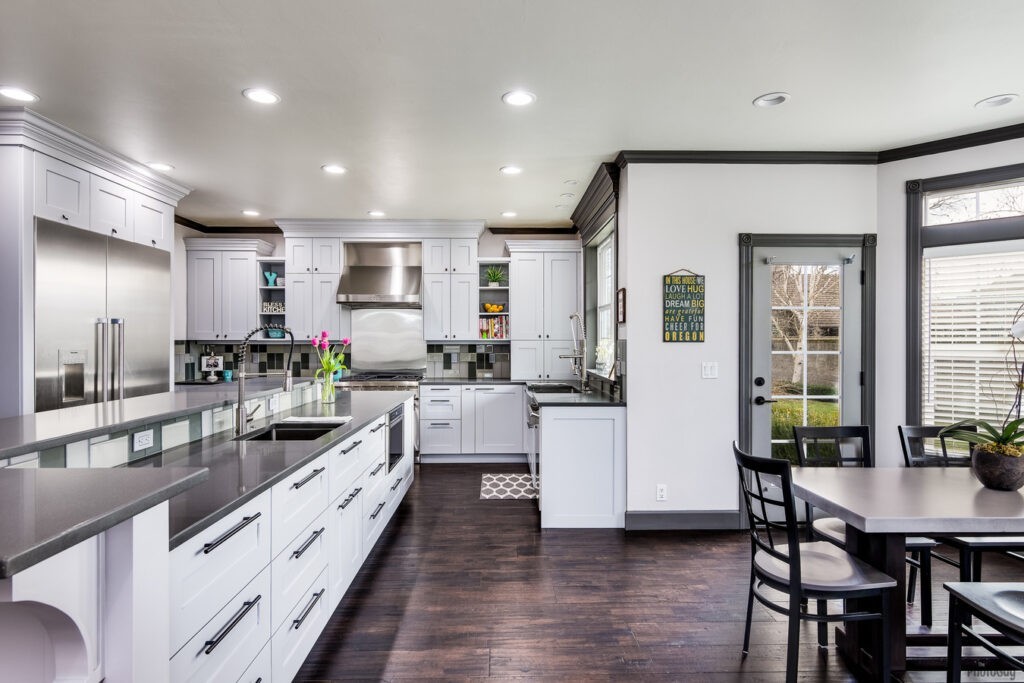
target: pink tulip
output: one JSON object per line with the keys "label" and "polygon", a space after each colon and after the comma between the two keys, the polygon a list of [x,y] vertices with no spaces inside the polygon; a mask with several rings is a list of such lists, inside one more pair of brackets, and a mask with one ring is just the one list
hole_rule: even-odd
{"label": "pink tulip", "polygon": [[346,346],[350,344],[350,338],[346,338],[348,337],[341,339],[341,344],[344,346]]}
{"label": "pink tulip", "polygon": [[311,341],[312,346],[315,348],[319,348],[319,339],[314,337]]}
{"label": "pink tulip", "polygon": [[321,336],[322,339],[327,339],[329,335],[327,331],[325,330],[326,331],[322,331],[320,336]]}

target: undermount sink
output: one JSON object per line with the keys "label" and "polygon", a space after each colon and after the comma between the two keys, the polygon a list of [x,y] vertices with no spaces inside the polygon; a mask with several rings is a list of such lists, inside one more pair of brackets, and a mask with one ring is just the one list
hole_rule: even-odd
{"label": "undermount sink", "polygon": [[238,437],[237,440],[269,441],[304,441],[316,439],[332,431],[337,428],[338,424],[318,424],[286,423],[282,422],[273,424],[260,430]]}
{"label": "undermount sink", "polygon": [[546,393],[578,393],[578,389],[570,384],[556,383],[540,383],[527,386],[527,390],[535,394]]}

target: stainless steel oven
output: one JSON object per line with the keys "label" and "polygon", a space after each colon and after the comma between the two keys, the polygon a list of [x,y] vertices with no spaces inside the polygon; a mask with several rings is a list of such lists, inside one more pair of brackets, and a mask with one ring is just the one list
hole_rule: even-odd
{"label": "stainless steel oven", "polygon": [[390,411],[388,415],[388,464],[387,471],[391,472],[404,455],[404,416],[405,404],[403,403]]}

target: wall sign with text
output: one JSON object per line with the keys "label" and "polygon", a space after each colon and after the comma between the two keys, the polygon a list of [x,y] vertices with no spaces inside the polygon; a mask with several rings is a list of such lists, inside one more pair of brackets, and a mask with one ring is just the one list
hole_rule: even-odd
{"label": "wall sign with text", "polygon": [[663,342],[705,342],[705,276],[686,271],[677,271],[663,277]]}

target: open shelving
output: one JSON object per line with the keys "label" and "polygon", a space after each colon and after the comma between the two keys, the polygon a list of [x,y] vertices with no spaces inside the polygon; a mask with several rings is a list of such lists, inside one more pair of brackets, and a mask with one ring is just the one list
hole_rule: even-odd
{"label": "open shelving", "polygon": [[[510,322],[508,274],[510,261],[508,257],[478,258],[479,282],[479,294],[480,310],[478,314],[479,328],[479,339],[495,342],[507,342],[511,337]],[[499,267],[504,271],[506,279],[500,286],[490,286],[485,273],[492,267]],[[493,306],[498,306],[501,310],[493,310]]]}
{"label": "open shelving", "polygon": [[[258,302],[258,319],[260,324],[276,324],[285,325],[286,302],[284,281],[285,277],[285,259],[277,257],[262,257],[257,259],[257,264],[259,269]],[[266,331],[259,333],[256,338],[266,341],[284,341],[288,337],[270,337]],[[267,284],[270,280],[265,273],[274,273],[274,285]]]}

